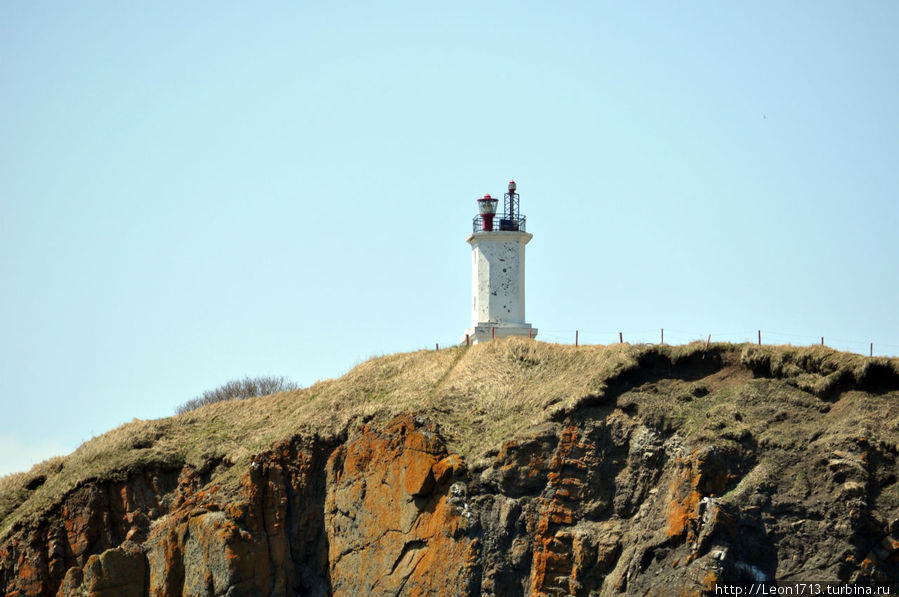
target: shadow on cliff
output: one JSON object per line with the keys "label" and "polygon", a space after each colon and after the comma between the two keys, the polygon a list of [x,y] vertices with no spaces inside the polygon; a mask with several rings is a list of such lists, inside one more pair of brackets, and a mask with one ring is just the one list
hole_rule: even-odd
{"label": "shadow on cliff", "polygon": [[[714,346],[706,350],[699,350],[674,358],[662,349],[655,347],[640,354],[633,366],[624,369],[608,379],[602,392],[585,396],[577,401],[569,408],[560,409],[550,415],[550,420],[562,421],[576,412],[588,409],[598,410],[583,413],[592,418],[603,418],[619,405],[618,400],[623,394],[645,385],[668,379],[691,382],[704,378],[719,371],[725,366],[724,359],[725,348]],[[636,405],[631,403],[621,407],[630,415],[636,414]]]}

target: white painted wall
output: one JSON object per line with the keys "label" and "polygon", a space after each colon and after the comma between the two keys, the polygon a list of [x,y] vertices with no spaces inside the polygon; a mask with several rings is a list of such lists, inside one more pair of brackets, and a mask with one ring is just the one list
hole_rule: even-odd
{"label": "white painted wall", "polygon": [[[467,332],[474,342],[489,339],[494,333],[498,336],[519,335],[535,337],[537,331],[525,322],[525,247],[532,237],[530,233],[515,231],[491,231],[471,234],[467,239],[472,248],[472,327]],[[485,329],[489,335],[485,339]]]}

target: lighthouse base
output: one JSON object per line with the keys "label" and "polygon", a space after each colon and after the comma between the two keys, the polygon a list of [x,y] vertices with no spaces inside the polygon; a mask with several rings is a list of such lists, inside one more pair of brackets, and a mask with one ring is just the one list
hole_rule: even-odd
{"label": "lighthouse base", "polygon": [[487,342],[495,338],[503,338],[514,336],[528,338],[536,338],[538,330],[529,324],[482,322],[473,327],[466,330],[461,339],[462,344],[467,343],[474,344],[481,342]]}

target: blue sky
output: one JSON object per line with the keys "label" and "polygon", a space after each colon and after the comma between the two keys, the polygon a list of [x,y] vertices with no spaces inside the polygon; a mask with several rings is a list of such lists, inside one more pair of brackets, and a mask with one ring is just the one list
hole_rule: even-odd
{"label": "blue sky", "polygon": [[804,345],[821,340],[843,350],[899,355],[896,260],[899,106],[899,4],[894,2],[690,3],[505,2],[444,4],[439,8],[411,2],[269,3],[263,7],[229,3],[5,2],[0,11],[0,474],[21,470],[131,419],[164,417],[201,392],[243,375],[284,375],[303,385],[338,375],[373,355],[452,344],[470,323],[470,248],[465,242],[478,195],[501,194],[509,178],[517,179],[528,224],[527,315],[545,341],[594,343],[657,340],[663,326],[667,341],[748,340]]}

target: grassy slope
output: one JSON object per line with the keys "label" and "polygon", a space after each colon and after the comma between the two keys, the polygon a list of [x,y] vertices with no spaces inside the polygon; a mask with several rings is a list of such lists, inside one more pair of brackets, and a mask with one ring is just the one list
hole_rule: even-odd
{"label": "grassy slope", "polygon": [[[219,468],[212,482],[234,489],[252,454],[265,450],[279,440],[297,436],[334,437],[367,421],[383,421],[400,412],[419,412],[439,421],[452,449],[470,460],[558,414],[572,411],[584,398],[602,395],[613,378],[636,368],[642,359],[661,356],[675,364],[699,357],[705,350],[701,343],[682,346],[621,345],[576,347],[515,339],[472,346],[392,355],[362,363],[340,379],[322,381],[305,389],[248,400],[219,403],[175,417],[148,421],[135,420],[83,444],[69,456],[48,460],[28,472],[0,478],[0,540],[7,535],[14,523],[37,516],[78,485],[90,479],[126,478],[129,472],[154,464],[175,468],[187,464],[198,467],[215,457],[235,466]],[[640,415],[675,429],[689,441],[731,437],[748,428],[762,441],[789,442],[789,437],[821,437],[858,427],[859,433],[871,433],[871,423],[895,443],[899,435],[898,392],[870,395],[855,391],[844,392],[832,409],[819,407],[823,403],[812,393],[824,394],[838,383],[858,384],[872,364],[899,374],[899,359],[869,359],[824,348],[760,347],[714,343],[709,350],[723,359],[724,368],[698,382],[661,380],[653,391],[631,391],[620,398],[638,402]],[[777,380],[754,380],[748,366],[768,370]],[[798,416],[782,417],[772,393]],[[688,394],[701,383],[708,396],[697,400]],[[752,414],[739,420],[735,415],[742,409]],[[47,479],[33,490],[39,477]],[[806,411],[822,415],[808,417]]]}

